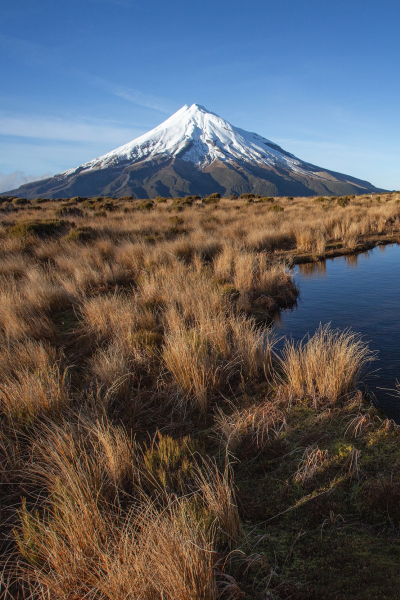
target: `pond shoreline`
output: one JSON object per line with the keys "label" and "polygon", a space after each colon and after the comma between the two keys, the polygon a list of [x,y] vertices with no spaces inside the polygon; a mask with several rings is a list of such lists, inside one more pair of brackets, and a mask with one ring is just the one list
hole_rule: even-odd
{"label": "pond shoreline", "polygon": [[[388,236],[379,240],[368,240],[368,244],[363,245],[360,252],[360,245],[355,252],[326,257],[337,260],[301,261],[295,265],[295,281],[300,291],[299,302],[293,310],[279,312],[276,324],[279,335],[291,337],[297,342],[314,332],[321,322],[323,326],[331,321],[333,327],[342,330],[351,329],[362,334],[373,351],[378,351],[378,361],[363,381],[366,388],[376,396],[379,407],[389,417],[400,423],[400,401],[397,384],[400,371],[400,323],[396,320],[399,304],[400,275],[397,268],[400,261],[400,246],[396,238]],[[386,285],[390,279],[390,286]]]}
{"label": "pond shoreline", "polygon": [[369,250],[373,249],[378,246],[396,244],[400,244],[400,232],[389,235],[388,234],[376,235],[370,237],[357,244],[354,248],[345,247],[341,241],[334,244],[328,244],[325,254],[317,254],[314,252],[300,253],[295,250],[279,251],[275,253],[277,258],[286,260],[292,265],[322,262],[327,259],[360,254]]}

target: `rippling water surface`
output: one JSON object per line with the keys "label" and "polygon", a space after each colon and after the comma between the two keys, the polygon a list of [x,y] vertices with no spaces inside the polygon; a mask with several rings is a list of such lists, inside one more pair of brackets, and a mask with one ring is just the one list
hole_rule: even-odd
{"label": "rippling water surface", "polygon": [[349,328],[362,334],[372,350],[378,351],[377,360],[369,365],[369,375],[362,380],[376,396],[379,403],[388,416],[400,423],[400,397],[394,391],[396,387],[396,379],[400,380],[400,245],[379,246],[378,248],[356,256],[329,259],[325,262],[296,266],[295,277],[300,289],[300,295],[297,306],[291,310],[284,311],[276,318],[275,327],[278,336],[286,336],[298,341],[308,334],[313,334],[320,324],[332,323],[332,327],[342,329]]}

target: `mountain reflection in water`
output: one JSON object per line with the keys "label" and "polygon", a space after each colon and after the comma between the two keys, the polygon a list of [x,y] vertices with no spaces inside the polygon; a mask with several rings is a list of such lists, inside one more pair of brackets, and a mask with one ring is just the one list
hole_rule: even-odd
{"label": "mountain reflection in water", "polygon": [[[275,329],[278,336],[285,336],[298,342],[309,334],[313,334],[320,324],[324,325],[330,322],[333,328],[345,329],[350,328],[356,332],[360,332],[369,345],[370,349],[377,352],[377,360],[370,364],[368,371],[362,378],[364,386],[375,394],[378,403],[388,416],[400,423],[400,395],[396,390],[397,379],[400,381],[400,246],[396,245],[379,246],[365,253],[325,260],[321,262],[298,265],[295,270],[295,278],[300,290],[300,295],[296,306],[291,310],[282,311],[275,319]],[[283,348],[284,340],[278,343],[278,349]]]}

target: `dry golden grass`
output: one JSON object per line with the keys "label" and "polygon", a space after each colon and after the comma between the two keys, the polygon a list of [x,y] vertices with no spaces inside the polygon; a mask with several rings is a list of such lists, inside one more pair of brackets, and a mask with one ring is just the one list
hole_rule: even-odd
{"label": "dry golden grass", "polygon": [[[375,236],[397,235],[400,230],[398,196],[393,194],[387,202],[353,197],[344,208],[334,200],[280,199],[272,203],[222,200],[209,206],[197,201],[182,210],[169,200],[145,212],[138,201],[126,199],[103,201],[61,203],[80,209],[64,217],[70,225],[49,238],[46,232],[22,235],[24,221],[54,219],[61,202],[42,202],[17,209],[1,205],[0,244],[0,478],[9,491],[2,502],[13,517],[3,524],[7,564],[18,565],[21,598],[57,600],[134,600],[209,600],[242,594],[232,575],[222,572],[229,554],[244,538],[235,497],[232,466],[218,464],[218,453],[205,461],[197,452],[197,429],[215,452],[215,431],[229,453],[248,443],[261,452],[286,430],[289,397],[335,402],[353,391],[362,368],[372,357],[357,335],[323,329],[299,346],[287,344],[280,364],[275,358],[273,333],[268,328],[276,309],[292,305],[298,295],[288,264],[299,253],[317,260],[332,248],[354,249]],[[299,473],[304,481],[318,469],[323,458],[315,453],[305,456]],[[361,436],[370,426],[361,418],[349,424],[348,435]],[[348,467],[352,476],[358,475],[358,457],[355,453]],[[277,389],[277,366],[284,385]],[[278,204],[284,211],[267,210]],[[106,210],[105,218],[93,212]]]}
{"label": "dry golden grass", "polygon": [[299,483],[303,483],[310,480],[327,464],[328,458],[328,452],[325,450],[321,450],[317,447],[309,446],[304,452],[296,472],[293,477],[295,482]]}
{"label": "dry golden grass", "polygon": [[[67,372],[62,370],[54,352],[40,344],[33,345],[32,342],[26,346],[26,354],[20,351],[21,362],[10,364],[12,356],[6,356],[9,374],[4,374],[0,383],[1,413],[12,423],[18,425],[29,424],[39,417],[49,415],[54,416],[62,412],[70,403],[68,379]],[[12,359],[18,358],[18,353]]]}
{"label": "dry golden grass", "polygon": [[345,435],[356,438],[362,436],[366,432],[374,427],[374,423],[369,414],[364,414],[364,415],[360,413],[350,421],[345,430]]}
{"label": "dry golden grass", "polygon": [[163,359],[168,370],[173,376],[178,388],[186,399],[193,397],[202,411],[206,411],[210,396],[225,385],[232,378],[239,374],[246,378],[269,377],[271,370],[271,360],[273,341],[269,331],[262,335],[250,320],[232,314],[227,317],[221,312],[204,319],[204,315],[199,322],[194,321],[192,328],[185,327],[185,320],[176,311],[167,314],[168,327],[163,354]]}
{"label": "dry golden grass", "polygon": [[240,540],[242,533],[241,525],[238,512],[233,485],[231,467],[227,460],[224,471],[222,475],[215,464],[204,461],[197,469],[195,479],[207,507],[214,519],[213,526],[217,525],[218,532],[223,538],[236,543]]}
{"label": "dry golden grass", "polygon": [[286,430],[287,425],[285,412],[275,403],[267,400],[266,402],[252,406],[248,408],[234,409],[231,414],[227,414],[220,409],[215,419],[215,429],[219,437],[223,442],[228,452],[234,452],[244,440],[248,443],[255,444],[258,449],[262,449],[271,439],[277,438],[282,430]]}
{"label": "dry golden grass", "polygon": [[217,588],[214,567],[217,558],[217,544],[227,540],[238,541],[242,533],[228,468],[221,474],[215,466],[205,463],[196,470],[197,493],[195,497],[170,499],[162,505],[146,496],[139,487],[134,487],[136,500],[127,511],[121,502],[121,488],[138,479],[141,466],[135,456],[135,446],[124,431],[103,422],[93,423],[86,419],[80,419],[72,426],[66,422],[55,428],[41,427],[42,441],[36,442],[33,450],[36,461],[33,474],[50,494],[43,514],[28,511],[25,502],[20,510],[21,525],[15,531],[18,547],[26,562],[24,572],[37,594],[64,599],[83,596],[112,599],[132,598],[207,599],[217,599]]}
{"label": "dry golden grass", "polygon": [[373,358],[367,344],[356,334],[349,331],[341,332],[332,329],[327,325],[318,329],[314,336],[296,345],[294,342],[286,342],[283,352],[281,366],[291,392],[297,398],[308,396],[316,402],[320,397],[329,402],[336,402],[354,390],[362,370]]}

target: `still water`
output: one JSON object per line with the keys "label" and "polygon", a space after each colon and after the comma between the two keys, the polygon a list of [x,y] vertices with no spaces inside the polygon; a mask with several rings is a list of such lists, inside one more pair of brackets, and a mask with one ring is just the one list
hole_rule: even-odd
{"label": "still water", "polygon": [[[354,256],[329,259],[323,262],[296,266],[295,278],[300,290],[297,306],[291,310],[282,311],[275,321],[275,331],[279,337],[283,336],[298,341],[308,335],[312,335],[320,324],[331,323],[332,327],[343,329],[349,328],[362,334],[364,340],[368,342],[370,349],[377,352],[377,360],[369,364],[367,376],[362,377],[364,385],[375,394],[378,403],[388,416],[400,423],[400,395],[395,394],[396,382],[400,377],[400,245],[378,246],[365,253]],[[278,347],[284,345],[282,340]]]}

